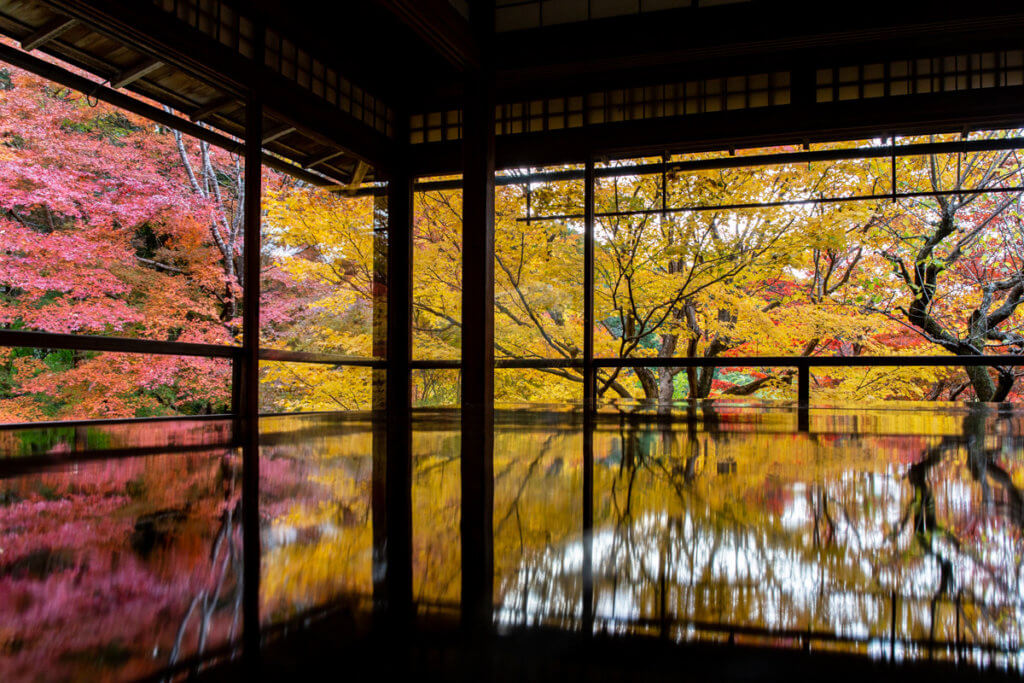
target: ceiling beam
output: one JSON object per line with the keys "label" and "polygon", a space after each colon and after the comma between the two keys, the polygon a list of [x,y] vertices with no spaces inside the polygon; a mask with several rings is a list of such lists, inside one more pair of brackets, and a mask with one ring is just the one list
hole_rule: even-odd
{"label": "ceiling beam", "polygon": [[882,0],[864,0],[855,12],[822,15],[819,3],[812,0],[779,0],[732,5],[682,8],[496,34],[495,42],[499,87],[529,87],[541,83],[564,89],[567,82],[588,81],[608,87],[614,82],[635,85],[654,84],[665,73],[696,70],[722,70],[729,62],[750,64],[776,60],[779,55],[824,54],[840,56],[846,52],[874,51],[877,61],[914,53],[920,56],[922,41],[947,54],[965,54],[972,49],[962,43],[971,38],[980,43],[997,37],[1016,42],[1024,25],[1024,9],[1017,0],[998,0],[969,4],[947,0],[907,0],[895,3]]}
{"label": "ceiling beam", "polygon": [[480,65],[480,50],[472,35],[468,21],[453,8],[447,0],[376,0],[379,4],[385,7],[416,32],[425,43],[452,65],[461,70],[472,70]]}
{"label": "ceiling beam", "polygon": [[344,150],[337,150],[315,158],[310,158],[302,165],[308,169],[324,163],[331,160],[344,155]]}
{"label": "ceiling beam", "polygon": [[347,193],[354,196],[355,193],[359,188],[369,168],[368,164],[360,160],[357,164],[350,183],[347,189]]}
{"label": "ceiling beam", "polygon": [[191,121],[198,122],[215,114],[237,109],[241,106],[241,102],[237,98],[230,96],[226,96],[221,98],[213,100],[207,104],[197,108],[189,116]]}
{"label": "ceiling beam", "polygon": [[151,73],[163,65],[161,61],[151,58],[147,58],[133,66],[121,71],[111,82],[110,87],[117,89],[122,88]]}
{"label": "ceiling beam", "polygon": [[[816,104],[792,105],[601,124],[577,128],[496,137],[496,164],[499,169],[578,163],[592,156],[626,157],[698,152],[736,148],[868,138],[892,135],[910,135],[957,131],[1024,127],[1024,113],[1021,108],[1024,86],[1009,87]],[[445,175],[461,172],[461,141],[410,145],[411,163],[416,176]]]}
{"label": "ceiling beam", "polygon": [[276,128],[266,131],[263,137],[262,143],[266,145],[287,135],[296,131],[295,126],[283,125]]}
{"label": "ceiling beam", "polygon": [[[242,143],[203,126],[198,125],[140,100],[133,96],[95,82],[49,62],[37,58],[13,47],[0,42],[0,60],[80,92],[88,93],[95,98],[149,119],[156,123],[166,126],[236,154],[242,149]],[[331,182],[335,177],[328,178],[317,173],[309,172],[272,154],[263,153],[263,163],[271,168],[296,177],[317,186],[335,187]]]}
{"label": "ceiling beam", "polygon": [[204,82],[209,86],[238,99],[244,99],[251,84],[259,83],[267,110],[273,112],[276,119],[301,129],[305,135],[325,145],[344,147],[353,157],[365,159],[376,169],[387,167],[397,151],[395,143],[384,134],[281,75],[214,40],[155,5],[121,0],[38,0],[52,9],[80,20],[94,30]]}
{"label": "ceiling beam", "polygon": [[21,48],[28,52],[40,47],[49,41],[57,37],[69,29],[77,23],[75,19],[62,16],[58,16],[48,22],[21,41]]}

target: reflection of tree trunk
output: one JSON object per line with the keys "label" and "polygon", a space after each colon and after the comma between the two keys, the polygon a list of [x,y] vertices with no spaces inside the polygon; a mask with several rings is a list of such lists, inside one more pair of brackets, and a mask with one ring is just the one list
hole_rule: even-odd
{"label": "reflection of tree trunk", "polygon": [[[930,602],[930,627],[929,640],[934,642],[935,634],[937,606],[942,596],[949,593],[952,583],[952,561],[935,546],[935,535],[938,533],[947,535],[956,547],[960,546],[951,533],[941,528],[937,521],[935,496],[928,480],[928,475],[933,468],[940,463],[949,444],[945,440],[937,446],[927,451],[923,459],[909,468],[907,476],[915,494],[914,500],[912,504],[914,535],[916,541],[926,555],[934,557],[939,566],[940,572],[939,584]],[[965,430],[970,428],[965,419]]]}
{"label": "reflection of tree trunk", "polygon": [[[178,627],[174,645],[169,655],[168,665],[174,665],[181,656],[185,638],[193,615],[198,610],[198,629],[196,643],[196,655],[201,655],[205,649],[215,614],[222,605],[222,595],[229,580],[233,578],[233,585],[228,591],[233,594],[233,616],[228,638],[229,642],[234,640],[240,614],[243,583],[241,554],[236,535],[238,528],[236,512],[242,503],[238,500],[227,506],[221,516],[221,523],[214,540],[210,555],[211,573],[211,583],[201,589],[193,598]],[[230,501],[234,491],[234,470],[222,460],[222,474],[225,478],[225,501]]]}
{"label": "reflection of tree trunk", "polygon": [[964,433],[967,438],[968,462],[971,474],[981,487],[983,504],[988,508],[992,503],[992,494],[988,479],[990,478],[1001,487],[1006,497],[1006,507],[1007,517],[1017,526],[1024,527],[1024,497],[1014,483],[1008,472],[995,461],[996,451],[987,449],[985,443],[988,411],[982,407],[974,407],[964,419]]}

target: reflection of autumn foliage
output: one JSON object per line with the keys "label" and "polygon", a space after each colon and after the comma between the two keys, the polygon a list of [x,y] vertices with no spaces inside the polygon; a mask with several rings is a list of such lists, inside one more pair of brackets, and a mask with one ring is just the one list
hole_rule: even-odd
{"label": "reflection of autumn foliage", "polygon": [[[372,592],[372,522],[371,517],[372,437],[369,429],[357,425],[340,432],[336,429],[309,433],[299,442],[289,437],[284,445],[264,445],[261,456],[261,515],[263,522],[262,618],[267,622],[277,622],[347,595],[369,596]],[[299,418],[281,418],[264,419],[265,429],[275,430],[308,425]]]}
{"label": "reflection of autumn foliage", "polygon": [[[233,555],[240,555],[240,529],[231,521],[238,503],[237,456],[227,452],[140,458],[77,466],[73,471],[28,476],[0,483],[0,613],[5,614],[0,630],[0,678],[6,680],[31,679],[42,672],[47,678],[86,680],[137,677],[239,636],[240,616],[236,599],[240,594]],[[209,597],[206,618],[186,618],[202,596]]]}
{"label": "reflection of autumn foliage", "polygon": [[[1024,469],[1017,452],[1022,428],[1019,415],[976,414],[918,415],[911,412],[889,416],[856,432],[829,429],[830,418],[819,418],[817,436],[749,432],[738,426],[709,429],[708,414],[691,427],[626,421],[619,429],[599,429],[594,435],[595,499],[594,578],[597,621],[610,630],[642,630],[664,618],[764,628],[826,631],[856,639],[888,638],[891,593],[898,601],[898,636],[951,642],[955,637],[1012,650],[1024,627],[1024,576],[1019,572],[1024,557],[1024,510],[1019,484],[1024,482]],[[540,432],[521,431],[516,437],[524,456],[507,465],[520,478],[505,491],[537,490],[537,498],[526,508],[523,496],[496,494],[496,566],[500,620],[511,623],[564,623],[579,620],[583,567],[573,469],[563,469],[554,481],[541,476],[554,468],[530,467],[545,449],[534,444],[552,439],[551,456],[580,448],[570,434],[540,436]],[[830,426],[841,427],[854,413],[837,413]],[[511,531],[498,532],[500,519],[515,520]],[[673,637],[699,637],[699,632],[672,630]]]}
{"label": "reflection of autumn foliage", "polygon": [[[1005,645],[1018,635],[1022,616],[1020,558],[1024,556],[1024,471],[1018,455],[1023,424],[1016,414],[882,410],[817,414],[810,434],[793,434],[789,414],[767,414],[736,405],[710,406],[673,422],[601,415],[594,435],[594,546],[595,618],[611,630],[629,630],[637,620],[685,619],[777,629],[817,630],[862,639],[888,633],[890,595],[898,594],[899,634],[938,641],[952,639],[958,608],[965,640]],[[40,656],[53,661],[53,677],[130,678],[215,647],[239,634],[238,455],[217,452],[129,459],[3,481],[0,490],[0,677],[18,679],[38,670]],[[262,619],[277,624],[320,605],[372,594],[372,492],[374,439],[369,422],[321,417],[265,418],[261,461]],[[504,414],[496,433],[494,526],[496,618],[502,623],[580,623],[583,592],[583,441],[579,425],[541,413]],[[459,440],[452,423],[420,422],[413,442],[413,593],[422,606],[457,605],[459,594]],[[56,432],[49,448],[60,452],[75,449],[74,432]],[[200,440],[197,432],[171,425],[182,442]],[[108,445],[130,441],[111,425]],[[697,637],[679,630],[672,637]],[[79,438],[97,441],[99,432]]]}

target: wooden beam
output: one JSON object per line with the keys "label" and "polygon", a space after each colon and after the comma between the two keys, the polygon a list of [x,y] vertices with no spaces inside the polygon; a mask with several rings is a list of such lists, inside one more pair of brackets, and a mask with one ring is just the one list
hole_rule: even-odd
{"label": "wooden beam", "polygon": [[161,61],[152,58],[148,58],[120,72],[116,78],[111,81],[110,87],[114,89],[120,89],[151,73],[163,65]]}
{"label": "wooden beam", "polygon": [[[462,292],[461,455],[460,464],[462,503],[460,527],[461,535],[461,591],[462,625],[467,636],[475,639],[489,636],[493,623],[494,583],[493,521],[494,387],[494,284],[495,116],[494,83],[488,55],[484,55],[485,66],[467,75],[463,125],[463,207]],[[472,6],[473,27],[482,45],[490,45],[494,23],[493,3],[482,2]]]}
{"label": "wooden beam", "polygon": [[[254,670],[259,660],[261,622],[260,617],[261,544],[259,502],[259,324],[261,273],[261,216],[263,105],[254,87],[246,103],[246,140],[244,148],[243,256],[243,333],[239,396],[241,400],[236,413],[236,423],[239,427],[242,454],[243,651],[247,665]],[[262,57],[262,45],[258,43],[255,52]]]}
{"label": "wooden beam", "polygon": [[237,109],[242,104],[238,99],[231,96],[226,96],[214,100],[209,103],[194,110],[190,115],[190,120],[197,122],[215,114]]}
{"label": "wooden beam", "polygon": [[57,37],[69,29],[77,23],[75,19],[63,16],[59,16],[47,22],[47,23],[21,41],[21,48],[26,51],[31,51],[41,46],[47,42]]}
{"label": "wooden beam", "polygon": [[266,145],[287,135],[296,131],[295,126],[283,125],[265,132],[262,141],[263,145]]}
{"label": "wooden beam", "polygon": [[359,188],[370,166],[363,161],[359,161],[355,169],[350,183],[348,187],[348,193],[350,196],[355,194],[355,193]]}
{"label": "wooden beam", "polygon": [[[667,150],[678,153],[802,144],[804,139],[814,142],[862,139],[892,135],[914,135],[961,131],[965,124],[974,130],[1022,127],[1024,120],[1020,105],[1024,85],[976,90],[924,94],[809,105],[790,105],[590,125],[585,127],[499,136],[496,143],[496,167],[502,169],[581,163],[590,155],[655,156]],[[460,173],[460,141],[411,145],[413,172],[418,176],[434,176]]]}
{"label": "wooden beam", "polygon": [[261,60],[253,60],[193,29],[156,5],[118,0],[38,0],[56,11],[78,19],[100,33],[195,77],[222,92],[243,100],[252,83],[259,83],[265,112],[273,112],[275,119],[302,129],[304,134],[323,144],[347,148],[353,157],[363,158],[375,167],[385,167],[396,151],[394,142],[386,135],[266,67]]}
{"label": "wooden beam", "polygon": [[319,157],[309,159],[303,164],[305,168],[309,169],[338,157],[344,155],[344,150],[337,150]]}
{"label": "wooden beam", "polygon": [[414,614],[412,583],[413,567],[412,482],[411,362],[412,354],[412,260],[413,178],[403,166],[393,165],[390,169],[391,180],[387,192],[387,245],[382,245],[386,252],[386,334],[385,338],[387,365],[385,380],[386,433],[386,456],[383,462],[374,462],[374,560],[380,558],[381,564],[374,567],[374,602],[389,637],[401,636],[411,625]]}
{"label": "wooden beam", "polygon": [[[242,143],[203,126],[198,125],[124,93],[96,83],[56,65],[28,54],[14,47],[0,43],[0,60],[26,70],[80,92],[89,93],[93,97],[204,141],[233,153],[242,152]],[[333,185],[323,177],[273,155],[264,153],[263,158],[264,165],[299,178],[316,186],[328,186],[337,189],[342,186]]]}
{"label": "wooden beam", "polygon": [[473,37],[469,24],[446,0],[377,0],[381,4],[414,30],[429,46],[455,67],[466,70],[478,68],[480,62],[480,51],[476,41]]}

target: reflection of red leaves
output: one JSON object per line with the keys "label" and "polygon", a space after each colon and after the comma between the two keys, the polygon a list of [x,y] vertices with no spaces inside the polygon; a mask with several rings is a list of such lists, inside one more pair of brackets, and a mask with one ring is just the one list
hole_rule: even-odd
{"label": "reflection of red leaves", "polygon": [[[123,648],[125,660],[108,663],[104,674],[124,678],[138,678],[166,664],[178,629],[193,597],[213,589],[218,575],[210,555],[225,509],[238,506],[237,485],[223,479],[230,456],[208,455],[160,456],[81,465],[68,472],[30,476],[6,482],[5,494],[14,500],[0,507],[0,612],[6,616],[0,634],[17,633],[19,648],[0,657],[0,680],[28,680],[38,677],[40,662],[46,662],[46,676],[61,679],[81,676],[79,656],[110,648]],[[225,642],[232,621],[231,596],[233,581],[230,573],[222,595],[226,602],[215,611],[207,647]],[[173,511],[153,543],[142,548],[138,542],[139,520]],[[182,657],[195,651],[197,621],[192,621]],[[240,533],[236,528],[232,542],[240,548]]]}

